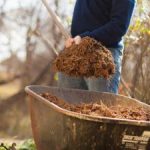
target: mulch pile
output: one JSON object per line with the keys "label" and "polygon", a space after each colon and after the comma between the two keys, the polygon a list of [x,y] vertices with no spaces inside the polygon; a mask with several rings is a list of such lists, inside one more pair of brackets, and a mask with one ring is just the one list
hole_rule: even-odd
{"label": "mulch pile", "polygon": [[79,77],[103,77],[107,79],[111,77],[115,72],[115,66],[113,58],[111,52],[100,43],[95,40],[94,39],[89,37],[84,37],[86,38],[82,38],[81,42],[79,45],[73,44],[70,48],[66,48],[62,51],[61,51],[59,55],[54,62],[54,67],[56,70],[57,71],[62,72],[70,76]]}
{"label": "mulch pile", "polygon": [[90,103],[88,104],[83,103],[76,105],[70,104],[61,99],[59,99],[55,96],[51,95],[48,93],[42,93],[41,96],[53,103],[64,109],[75,112],[83,114],[92,115],[92,116],[96,116],[100,117],[101,116],[115,118],[124,119],[137,120],[150,121],[150,112],[146,110],[142,107],[129,106],[127,107],[119,106],[121,105],[113,106],[109,107],[104,104],[101,102]]}

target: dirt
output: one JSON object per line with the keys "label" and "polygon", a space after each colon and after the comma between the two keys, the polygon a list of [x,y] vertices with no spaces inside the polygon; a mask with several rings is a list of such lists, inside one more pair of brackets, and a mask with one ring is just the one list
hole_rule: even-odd
{"label": "dirt", "polygon": [[69,103],[65,102],[65,100],[60,99],[55,96],[51,95],[48,93],[42,93],[41,96],[53,103],[64,109],[75,112],[83,114],[85,114],[93,116],[102,117],[100,116],[107,117],[122,119],[138,120],[149,121],[150,121],[150,112],[145,109],[142,107],[130,106],[126,107],[118,105],[109,107],[104,104],[100,101],[100,102],[89,103],[87,104],[83,103],[74,105]]}
{"label": "dirt", "polygon": [[54,67],[56,70],[57,71],[62,72],[70,76],[79,77],[103,77],[107,79],[111,77],[115,72],[115,66],[113,58],[111,52],[100,43],[95,40],[94,39],[89,37],[84,37],[86,38],[82,38],[81,42],[79,45],[73,44],[70,48],[66,48],[62,51],[61,51],[59,55],[54,62]]}

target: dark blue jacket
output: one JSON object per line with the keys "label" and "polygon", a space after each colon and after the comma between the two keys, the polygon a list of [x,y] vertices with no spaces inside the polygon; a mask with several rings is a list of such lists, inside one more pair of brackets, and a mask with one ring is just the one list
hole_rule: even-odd
{"label": "dark blue jacket", "polygon": [[72,36],[80,35],[82,37],[88,36],[92,37],[101,42],[107,47],[116,48],[123,46],[122,43],[122,38],[125,34],[127,31],[131,18],[135,4],[135,0],[77,0],[74,11],[73,19],[72,23],[71,32]]}

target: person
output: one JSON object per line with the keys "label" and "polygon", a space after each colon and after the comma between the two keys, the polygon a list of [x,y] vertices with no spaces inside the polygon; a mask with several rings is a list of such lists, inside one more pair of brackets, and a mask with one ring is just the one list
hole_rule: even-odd
{"label": "person", "polygon": [[88,36],[95,39],[100,42],[112,52],[112,56],[114,57],[114,61],[116,66],[116,71],[112,78],[109,80],[102,78],[91,78],[71,77],[61,73],[58,74],[58,87],[68,88],[83,89],[93,91],[108,92],[117,94],[120,80],[121,72],[121,66],[124,47],[123,38],[127,31],[130,23],[133,12],[136,2],[135,0],[77,0],[75,5],[72,23],[71,30],[72,38],[70,38],[66,41],[65,45],[68,49],[73,43],[79,44],[82,38]]}

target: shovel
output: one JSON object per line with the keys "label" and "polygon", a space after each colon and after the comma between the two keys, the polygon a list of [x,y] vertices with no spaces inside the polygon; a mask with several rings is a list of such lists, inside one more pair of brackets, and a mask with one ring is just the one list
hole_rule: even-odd
{"label": "shovel", "polygon": [[68,32],[67,32],[62,24],[60,19],[58,15],[56,15],[56,14],[48,5],[47,1],[46,0],[42,0],[43,3],[47,10],[49,14],[52,18],[55,24],[60,30],[65,39],[71,38],[70,37],[70,36]]}

